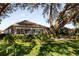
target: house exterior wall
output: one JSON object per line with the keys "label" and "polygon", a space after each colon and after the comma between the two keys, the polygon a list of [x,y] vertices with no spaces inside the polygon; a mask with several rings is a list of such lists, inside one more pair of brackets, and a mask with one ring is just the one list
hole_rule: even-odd
{"label": "house exterior wall", "polygon": [[4,31],[5,33],[16,34],[38,34],[47,33],[48,31],[48,29],[46,28],[49,28],[38,24],[34,23],[24,20],[24,21],[17,23],[9,27]]}
{"label": "house exterior wall", "polygon": [[31,28],[26,27],[22,27],[18,26],[20,27],[14,26],[16,27],[10,27],[9,29],[5,30],[5,33],[8,34],[38,34],[47,33],[47,29],[45,28],[39,28],[41,27],[35,28],[33,28],[29,27]]}

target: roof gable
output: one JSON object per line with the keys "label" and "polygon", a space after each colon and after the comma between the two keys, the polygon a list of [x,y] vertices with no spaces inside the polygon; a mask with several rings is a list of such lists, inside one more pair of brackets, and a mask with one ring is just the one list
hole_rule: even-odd
{"label": "roof gable", "polygon": [[28,25],[32,27],[32,26],[37,27],[44,27],[48,28],[48,27],[41,25],[35,23],[25,20],[23,21],[22,21],[12,25],[13,26],[24,26]]}
{"label": "roof gable", "polygon": [[35,27],[39,27],[50,28],[42,25],[40,25],[35,23],[25,20],[14,24],[10,26],[6,29],[5,30],[9,29],[10,28],[13,26],[18,26],[25,27],[23,26],[28,27],[33,27],[31,28]]}

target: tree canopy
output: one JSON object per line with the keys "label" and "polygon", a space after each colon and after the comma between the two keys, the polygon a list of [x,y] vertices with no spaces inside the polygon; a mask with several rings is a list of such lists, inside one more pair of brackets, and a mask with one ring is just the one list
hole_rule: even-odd
{"label": "tree canopy", "polygon": [[64,27],[67,23],[72,22],[74,25],[79,22],[79,12],[78,14],[79,10],[79,4],[75,3],[67,3],[64,7],[63,12],[62,10],[59,14],[58,20],[57,18],[56,22],[57,32],[60,27]]}
{"label": "tree canopy", "polygon": [[[24,10],[25,9],[30,10],[30,12],[33,12],[34,10],[39,8],[40,6],[42,10],[43,8],[43,13],[42,13],[44,17],[47,16],[48,16],[48,21],[50,24],[50,29],[52,26],[52,24],[55,17],[57,18],[55,26],[57,27],[53,30],[57,29],[55,30],[58,31],[60,27],[64,27],[64,25],[70,22],[73,22],[73,24],[79,23],[79,12],[78,14],[79,10],[79,4],[75,3],[66,3],[64,7],[63,11],[60,12],[60,14],[58,10],[61,6],[61,4],[57,3],[0,3],[0,19],[2,19],[6,17],[9,17],[9,14],[12,13],[18,9],[19,9],[19,8]],[[58,18],[57,16],[58,14]],[[54,29],[54,26],[53,27]]]}
{"label": "tree canopy", "polygon": [[[53,21],[57,16],[59,12],[58,9],[60,8],[61,4],[57,3],[6,3],[8,4],[3,4],[1,10],[0,14],[1,13],[0,17],[1,19],[7,17],[5,16],[10,16],[8,14],[13,12],[14,11],[15,11],[20,8],[21,9],[26,9],[31,11],[29,12],[33,12],[34,10],[39,8],[40,6],[43,11],[43,13],[42,13],[44,17],[47,16],[48,16],[48,21],[50,24],[50,30],[51,32],[55,31],[54,27],[53,26]],[[52,29],[52,27],[53,27],[53,28]]]}

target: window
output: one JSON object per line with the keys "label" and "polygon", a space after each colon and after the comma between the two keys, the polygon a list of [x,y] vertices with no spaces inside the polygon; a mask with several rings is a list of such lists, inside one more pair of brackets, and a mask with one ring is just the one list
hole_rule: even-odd
{"label": "window", "polygon": [[20,34],[20,29],[17,29],[17,34]]}
{"label": "window", "polygon": [[43,29],[40,29],[40,33],[43,33]]}
{"label": "window", "polygon": [[28,32],[26,28],[25,30],[25,34]]}
{"label": "window", "polygon": [[30,30],[31,29],[25,29],[25,34],[29,34]]}
{"label": "window", "polygon": [[21,29],[21,34],[24,34],[24,29]]}
{"label": "window", "polygon": [[35,29],[31,29],[33,30],[33,33],[35,33]]}
{"label": "window", "polygon": [[34,31],[35,34],[40,34],[40,29],[38,28],[37,27]]}

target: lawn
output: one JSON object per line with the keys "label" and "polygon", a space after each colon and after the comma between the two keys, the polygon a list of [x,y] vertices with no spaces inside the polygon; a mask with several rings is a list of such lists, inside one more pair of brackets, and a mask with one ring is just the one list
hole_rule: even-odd
{"label": "lawn", "polygon": [[43,44],[40,50],[39,56],[40,55],[43,56],[41,55],[48,56],[72,56],[79,55],[79,40],[71,40],[67,41],[59,40],[57,41],[49,42],[45,44]]}
{"label": "lawn", "polygon": [[[63,40],[58,40],[60,39],[56,40],[52,40],[51,38],[51,42],[48,37],[47,40],[45,37],[42,37],[42,39],[38,37],[32,38],[32,40],[28,41],[28,40],[25,36],[24,38],[19,36],[20,37],[16,37],[12,36],[11,37],[7,38],[9,37],[5,38],[2,38],[4,39],[0,40],[0,56],[79,56],[79,39],[77,40],[73,39],[75,40],[65,40],[67,39]],[[12,42],[11,40],[12,38]],[[45,38],[46,40],[45,42]]]}

